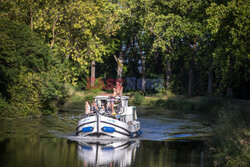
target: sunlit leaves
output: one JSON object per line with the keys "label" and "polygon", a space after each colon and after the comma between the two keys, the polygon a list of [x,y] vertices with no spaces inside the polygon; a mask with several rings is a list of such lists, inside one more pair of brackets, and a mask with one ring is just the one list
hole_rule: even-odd
{"label": "sunlit leaves", "polygon": [[[117,23],[118,17],[116,10],[118,7],[108,1],[98,1],[96,2],[89,0],[85,1],[70,1],[66,2],[56,1],[49,1],[42,6],[36,13],[34,28],[49,44],[50,42],[55,52],[60,52],[64,54],[65,58],[72,60],[76,66],[71,68],[75,73],[75,78],[81,73],[87,74],[89,70],[89,65],[92,60],[94,60],[98,62],[102,62],[102,56],[106,55],[109,52],[107,51],[112,49],[106,40],[111,36],[115,36],[116,30],[120,28]],[[76,82],[74,78],[72,78],[72,82]]]}

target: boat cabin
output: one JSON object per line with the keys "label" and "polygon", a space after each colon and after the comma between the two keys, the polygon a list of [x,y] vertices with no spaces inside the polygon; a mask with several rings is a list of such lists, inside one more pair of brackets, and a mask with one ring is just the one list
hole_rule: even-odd
{"label": "boat cabin", "polygon": [[[123,122],[125,122],[137,120],[136,107],[134,106],[128,106],[128,104],[129,96],[123,96],[119,97],[115,97],[114,107],[114,111],[115,111],[117,115],[116,117],[119,118],[126,117],[126,121]],[[110,104],[110,100],[109,96],[96,96],[95,99],[96,102],[99,109],[100,109],[99,112],[101,114],[110,113],[111,111]]]}

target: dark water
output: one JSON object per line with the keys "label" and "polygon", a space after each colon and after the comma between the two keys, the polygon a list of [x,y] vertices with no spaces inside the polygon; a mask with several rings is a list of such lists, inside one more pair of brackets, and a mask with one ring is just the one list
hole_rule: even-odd
{"label": "dark water", "polygon": [[83,140],[82,138],[74,136],[74,132],[77,122],[82,116],[81,112],[73,111],[68,113],[64,113],[54,117],[47,117],[35,119],[27,119],[1,120],[0,125],[0,167],[28,167],[73,166],[110,166],[114,167],[125,166],[160,167],[167,166],[184,167],[188,166],[192,167],[201,166],[201,167],[212,166],[212,160],[208,154],[203,140],[211,131],[209,122],[202,120],[196,114],[185,114],[181,112],[175,112],[162,109],[150,108],[138,108],[138,115],[144,134],[140,138],[132,140],[115,140],[107,139],[99,140],[93,139]]}

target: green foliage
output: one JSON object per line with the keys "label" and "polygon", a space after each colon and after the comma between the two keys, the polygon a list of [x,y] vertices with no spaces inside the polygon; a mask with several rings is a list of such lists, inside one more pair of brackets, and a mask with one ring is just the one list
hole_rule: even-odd
{"label": "green foliage", "polygon": [[0,22],[1,26],[0,41],[1,45],[0,52],[1,63],[0,64],[1,81],[0,86],[2,95],[7,98],[11,105],[16,107],[19,111],[18,116],[38,116],[42,114],[48,114],[56,112],[67,96],[67,92],[64,86],[64,81],[63,70],[59,62],[53,55],[49,48],[34,33],[30,31],[29,27],[23,23],[14,22],[3,18]]}
{"label": "green foliage", "polygon": [[89,101],[91,105],[92,101],[93,103],[94,97],[93,95],[88,95],[84,97],[84,101]]}
{"label": "green foliage", "polygon": [[23,23],[19,23],[4,19],[1,19],[0,22],[0,57],[1,61],[0,66],[0,78],[1,76],[0,82],[1,92],[4,96],[8,96],[7,89],[7,83],[12,84],[16,82],[18,78],[20,71],[20,66],[24,66],[29,67],[29,71],[34,71],[38,72],[46,70],[49,60],[47,56],[45,56],[49,54],[48,49],[34,33],[31,33],[29,28]]}
{"label": "green foliage", "polygon": [[[115,78],[117,69],[113,68],[118,65],[122,66],[124,77],[131,76],[139,78],[143,75],[144,77],[158,76],[165,79],[166,88],[176,93],[187,94],[189,85],[195,90],[194,95],[205,95],[207,91],[208,80],[207,73],[213,74],[212,81],[213,94],[225,94],[226,88],[232,88],[235,96],[249,98],[247,91],[249,83],[249,42],[248,38],[249,34],[249,3],[242,0],[232,0],[221,2],[214,0],[210,1],[174,0],[165,1],[133,0],[110,1],[106,0],[100,1],[83,0],[75,1],[63,1],[57,0],[53,1],[31,0],[0,1],[0,17],[16,21],[23,21],[30,26],[25,29],[31,29],[50,46],[63,65],[62,73],[66,74],[64,79],[75,85],[82,85],[89,74],[90,61],[95,60],[97,65],[97,76],[106,77],[106,73],[110,77]],[[10,50],[5,49],[5,45],[12,45],[8,40],[12,36],[1,33],[2,44],[5,55],[10,55],[14,53],[13,47],[6,47]],[[16,68],[2,75],[0,86],[4,86],[5,78],[18,76],[18,72],[14,75]],[[31,59],[22,59],[17,62],[29,63],[33,66],[39,65],[42,60],[34,59],[30,53]],[[116,62],[113,55],[122,55],[123,62]],[[6,63],[14,60],[5,59]],[[9,26],[6,21],[3,26]],[[18,38],[26,35],[20,34]],[[145,64],[141,62],[145,58]],[[2,91],[3,95],[8,93]],[[9,27],[11,31],[14,29]]]}
{"label": "green foliage", "polygon": [[243,83],[249,82],[249,64],[250,60],[249,53],[249,49],[245,46],[249,45],[249,9],[249,2],[241,0],[237,1],[235,0],[231,0],[226,3],[222,3],[222,4],[214,2],[210,4],[211,6],[206,9],[207,17],[208,15],[207,24],[207,28],[211,35],[210,41],[214,46],[212,50],[213,66],[215,70],[216,75],[216,79],[221,80],[220,86],[223,90],[226,87],[236,88],[240,85],[244,85]]}
{"label": "green foliage", "polygon": [[22,70],[18,80],[15,84],[16,85],[11,86],[9,90],[8,91],[11,95],[11,103],[12,105],[17,107],[21,113],[25,116],[29,116],[34,114],[34,116],[38,115],[42,108],[40,101],[42,100],[42,97],[40,96],[41,92],[40,92],[36,89],[41,88],[41,84],[39,75],[35,73],[27,72],[27,70]]}
{"label": "green foliage", "polygon": [[91,91],[93,94],[97,94],[102,90],[100,89],[91,89]]}
{"label": "green foliage", "polygon": [[51,1],[40,7],[34,19],[34,28],[51,46],[56,52],[60,52],[65,59],[70,59],[70,69],[72,72],[68,80],[75,85],[79,84],[79,78],[83,75],[88,75],[90,62],[94,60],[97,62],[102,62],[102,56],[112,52],[113,49],[107,41],[111,35],[115,35],[115,30],[119,28],[115,22],[117,18],[117,13],[113,11],[118,7],[107,1],[92,1],[89,0],[85,1],[70,1],[66,2],[56,1]]}
{"label": "green foliage", "polygon": [[142,94],[138,92],[136,92],[134,96],[133,103],[136,105],[140,105],[144,102],[145,98],[146,97]]}
{"label": "green foliage", "polygon": [[50,68],[48,72],[45,72],[40,76],[43,84],[43,87],[39,88],[41,92],[43,100],[42,102],[43,106],[43,114],[46,114],[45,111],[49,112],[47,113],[53,112],[51,113],[56,113],[58,110],[58,108],[62,107],[65,101],[68,97],[68,95],[69,93],[67,88],[66,85],[63,73],[61,73],[59,64],[58,64],[55,66]]}
{"label": "green foliage", "polygon": [[176,110],[196,112],[207,113],[211,113],[216,114],[214,113],[213,113],[216,108],[221,106],[224,105],[224,100],[221,98],[209,96],[208,97],[204,96],[205,97],[200,97],[196,99],[190,99],[186,97],[168,97],[167,99],[163,99],[157,98],[146,103],[149,105],[151,105],[160,107],[164,107],[170,109]]}
{"label": "green foliage", "polygon": [[[187,0],[152,1],[148,0],[94,1],[90,0],[68,1],[57,0],[53,1],[31,0],[8,0],[0,2],[0,92],[10,103],[12,96],[10,92],[18,89],[15,85],[22,86],[20,76],[24,82],[27,75],[34,77],[34,83],[30,85],[31,91],[40,92],[39,95],[33,95],[42,101],[39,106],[46,111],[56,111],[57,106],[61,104],[66,97],[65,81],[69,82],[80,89],[85,89],[85,79],[89,76],[90,62],[96,60],[96,77],[115,78],[117,64],[122,66],[124,78],[130,76],[140,78],[160,78],[165,79],[166,90],[181,94],[189,92],[189,87],[195,89],[194,95],[206,95],[209,82],[207,75],[212,73],[212,81],[210,85],[213,89],[213,94],[222,95],[231,87],[236,97],[250,98],[247,92],[249,88],[249,39],[249,3],[242,0],[231,0],[224,2],[215,1]],[[186,110],[206,110],[202,107],[214,102],[205,100],[203,105],[180,100],[175,102],[171,101],[165,102],[174,108],[182,108]],[[41,83],[42,91],[31,86],[37,82]],[[97,94],[100,89],[95,89],[92,93]],[[159,89],[157,96],[161,97],[162,93]],[[20,74],[22,70],[28,74]],[[114,54],[121,60],[116,60]],[[74,96],[80,100],[81,97]]]}
{"label": "green foliage", "polygon": [[177,99],[173,98],[170,98],[166,100],[157,100],[155,103],[156,106],[160,106],[165,107],[171,109],[178,110],[189,111],[193,111],[195,107],[195,103],[191,102],[186,98],[182,98],[182,97]]}
{"label": "green foliage", "polygon": [[17,109],[13,106],[9,104],[6,100],[0,97],[0,119],[3,118],[9,118],[16,117],[17,113]]}

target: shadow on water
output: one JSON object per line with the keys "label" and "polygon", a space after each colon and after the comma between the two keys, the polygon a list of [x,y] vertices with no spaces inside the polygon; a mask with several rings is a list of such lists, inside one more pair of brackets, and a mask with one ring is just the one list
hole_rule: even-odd
{"label": "shadow on water", "polygon": [[134,166],[138,167],[143,166],[154,167],[173,166],[180,167],[185,166],[200,167],[213,166],[211,159],[204,146],[203,137],[207,135],[211,130],[207,125],[207,123],[199,120],[196,115],[188,114],[184,114],[180,112],[166,111],[160,109],[150,108],[152,109],[138,108],[140,120],[144,133],[139,139],[131,140],[113,140],[109,139],[103,140],[84,140],[73,135],[78,120],[81,118],[82,114],[78,112],[72,112],[60,114],[56,117],[47,117],[36,119],[1,120],[0,125],[0,167],[17,166],[21,167],[28,166],[44,167],[49,166],[81,166],[85,167],[90,166],[108,166],[112,167],[127,166]]}

